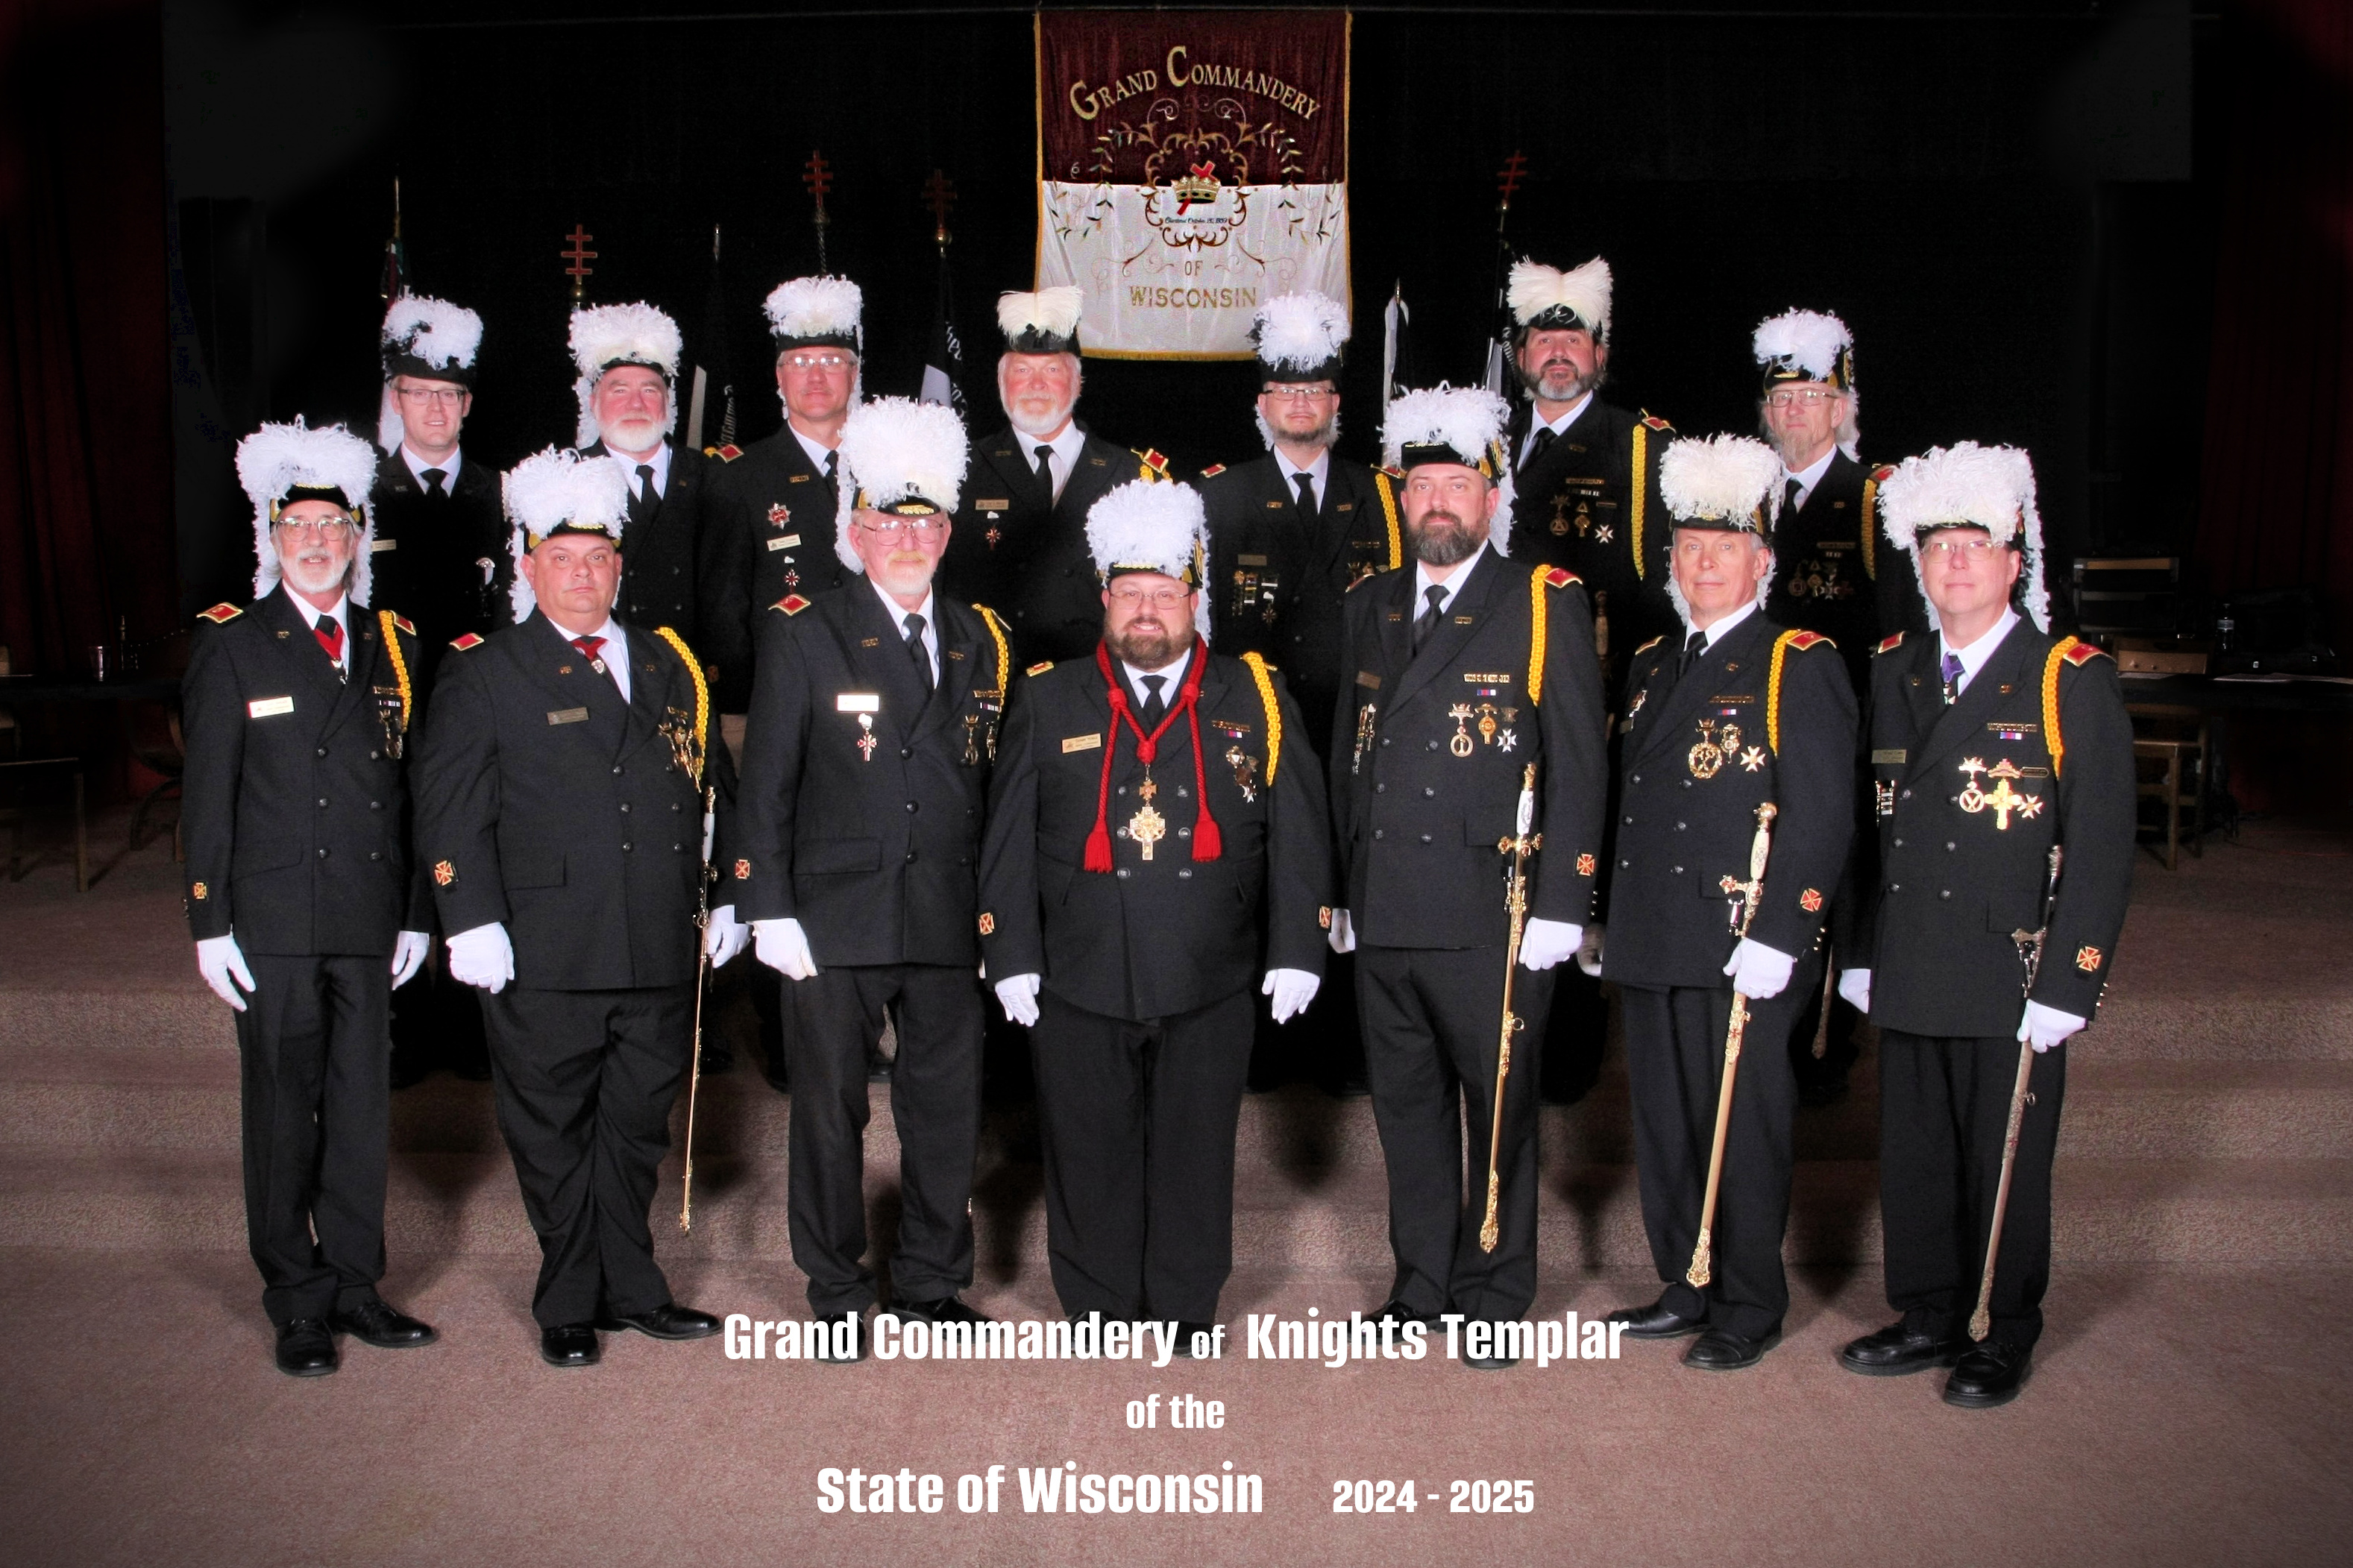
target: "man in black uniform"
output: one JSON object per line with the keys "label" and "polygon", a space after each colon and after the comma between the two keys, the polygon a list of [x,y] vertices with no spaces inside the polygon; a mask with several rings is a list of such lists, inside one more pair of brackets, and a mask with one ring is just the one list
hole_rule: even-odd
{"label": "man in black uniform", "polygon": [[1211,1326],[1230,1266],[1235,1137],[1251,1038],[1253,977],[1281,1021],[1306,1006],[1318,988],[1329,917],[1330,847],[1322,782],[1295,705],[1263,660],[1215,655],[1202,643],[1204,552],[1201,500],[1190,488],[1134,480],[1095,503],[1087,531],[1102,575],[1103,636],[1094,658],[1032,670],[1011,710],[991,793],[977,918],[988,974],[1008,1016],[1030,1029],[1045,1164],[1050,1268],[1060,1302],[1071,1317],[1176,1320],[1182,1347]]}
{"label": "man in black uniform", "polygon": [[983,805],[1011,660],[1003,629],[987,612],[934,595],[933,584],[968,457],[962,420],[948,407],[888,397],[861,405],[840,434],[843,481],[853,492],[847,542],[864,579],[814,600],[791,593],[772,606],[762,630],[729,899],[752,924],[760,961],[785,975],[792,1093],[789,1215],[794,1259],[807,1276],[810,1306],[822,1318],[856,1317],[877,1298],[866,1254],[863,1131],[869,1118],[868,1052],[890,1020],[900,1043],[890,1095],[900,1154],[901,1221],[891,1272],[894,1312],[932,1321],[985,1321],[956,1295],[973,1281],[974,1247],[969,1201],[977,1152],[983,1022],[976,875]]}
{"label": "man in black uniform", "polygon": [[[1581,579],[1591,600],[1605,693],[1615,691],[1628,664],[1623,652],[1675,629],[1675,616],[1666,591],[1668,520],[1660,514],[1657,471],[1674,432],[1665,419],[1630,412],[1599,399],[1609,363],[1612,277],[1607,261],[1598,257],[1567,272],[1524,259],[1512,267],[1506,294],[1518,333],[1514,363],[1525,399],[1514,412],[1506,443],[1514,475],[1514,501],[1506,518],[1512,555],[1525,562],[1565,567]],[[1598,1076],[1609,1016],[1597,980],[1578,967],[1559,973],[1542,1052],[1542,1096],[1552,1103],[1580,1100]]]}
{"label": "man in black uniform", "polygon": [[[1253,331],[1262,382],[1256,419],[1270,453],[1258,460],[1205,469],[1199,479],[1209,529],[1211,617],[1215,645],[1230,656],[1252,651],[1282,668],[1322,765],[1341,688],[1340,652],[1343,595],[1377,571],[1395,569],[1402,559],[1394,495],[1370,468],[1335,455],[1341,402],[1337,387],[1348,331],[1345,309],[1324,295],[1310,292],[1270,299],[1257,312]],[[1334,963],[1314,1008],[1292,1026],[1278,1030],[1261,1010],[1251,1076],[1253,1087],[1281,1082],[1296,1065],[1336,1092],[1364,1092],[1361,1046],[1354,1013],[1352,962]]]}
{"label": "man in black uniform", "polygon": [[[1587,597],[1572,573],[1506,560],[1491,531],[1510,513],[1502,399],[1479,388],[1407,393],[1390,405],[1384,437],[1386,462],[1406,472],[1400,496],[1406,547],[1416,566],[1373,577],[1347,597],[1343,668],[1351,672],[1350,700],[1337,711],[1330,765],[1348,908],[1335,913],[1333,946],[1357,950],[1356,982],[1373,1102],[1388,1168],[1391,1243],[1398,1268],[1383,1317],[1431,1321],[1449,1311],[1496,1324],[1520,1320],[1535,1295],[1537,1202],[1536,1086],[1525,1058],[1504,1079],[1501,1138],[1490,1152],[1510,925],[1504,847],[1538,833],[1511,1009],[1532,1040],[1543,1037],[1556,966],[1577,951],[1592,901],[1606,800],[1605,712]],[[1499,1177],[1499,1239],[1491,1251],[1481,1238],[1488,1169]],[[1509,1352],[1481,1355],[1465,1346],[1468,1365],[1508,1366]],[[1462,1126],[1467,1120],[1473,1186],[1465,1194]]]}
{"label": "man in black uniform", "polygon": [[1001,295],[997,314],[1008,345],[997,365],[997,390],[1010,425],[973,443],[966,486],[940,574],[942,586],[959,599],[998,606],[1012,628],[1015,657],[1024,662],[1089,657],[1099,641],[1102,626],[1100,590],[1086,537],[1086,520],[1094,502],[1124,479],[1166,479],[1166,462],[1155,451],[1132,451],[1094,437],[1072,417],[1082,383],[1078,333],[1082,289],[1065,287]]}
{"label": "man in black uniform", "polygon": [[[659,1339],[696,1339],[719,1331],[717,1319],[675,1304],[653,1254],[648,1215],[668,1142],[668,1116],[690,1060],[707,826],[703,789],[715,790],[720,842],[733,809],[733,771],[724,748],[708,746],[706,686],[677,631],[628,625],[613,615],[629,488],[614,464],[552,448],[522,462],[506,478],[522,619],[488,639],[461,637],[445,662],[418,765],[417,852],[431,869],[453,974],[483,991],[499,1117],[543,1258],[533,1300],[543,1358],[556,1367],[592,1365],[601,1354],[596,1331],[634,1328]],[[722,907],[702,934],[715,968],[739,951],[749,931]]]}
{"label": "man in black uniform", "polygon": [[263,1307],[277,1330],[276,1364],[294,1376],[337,1371],[336,1331],[387,1349],[432,1343],[434,1331],[382,1300],[389,1087],[385,1057],[389,991],[415,975],[427,947],[428,900],[406,854],[403,752],[415,707],[416,633],[395,613],[371,610],[365,499],[375,466],[367,443],[341,427],[311,428],[268,424],[238,446],[237,470],[256,510],[257,601],[247,610],[225,603],[203,613],[184,682],[185,898],[201,975],[238,1015],[245,1193],[250,1251],[264,1280]]}
{"label": "man in black uniform", "polygon": [[[1901,1320],[1847,1346],[1841,1359],[1851,1371],[1882,1376],[1951,1365],[1945,1401],[1975,1409],[2008,1403],[2027,1378],[2049,1275],[2051,1174],[2063,1095],[2067,1038],[2087,1025],[2106,982],[2129,897],[2136,802],[2130,725],[2113,664],[2089,644],[2049,637],[2032,469],[2025,452],[1966,443],[1904,461],[1881,492],[1888,537],[1912,556],[1938,633],[1885,638],[1873,663],[1869,734],[1879,863],[1842,928],[1841,991],[1881,1028],[1882,1202],[1887,1296]],[[1973,1324],[2021,1051],[2032,1065],[1985,1320]]]}
{"label": "man in black uniform", "polygon": [[[430,691],[441,654],[450,641],[468,633],[484,636],[511,621],[509,569],[497,470],[461,452],[462,430],[470,411],[483,323],[475,311],[413,293],[392,300],[380,331],[385,384],[377,429],[378,458],[370,509],[375,534],[371,556],[377,598],[403,605],[418,628],[419,665],[409,673],[417,691]],[[449,978],[446,965],[428,961],[422,982],[395,1006],[392,1021],[392,1082],[401,1089],[444,1065],[469,1079],[486,1080],[490,1072],[478,1001],[470,990]]]}
{"label": "man in black uniform", "polygon": [[[1620,986],[1645,1227],[1663,1291],[1656,1303],[1611,1314],[1637,1339],[1702,1333],[1683,1364],[1720,1372],[1755,1365],[1778,1338],[1788,1300],[1781,1257],[1790,1187],[1796,1088],[1785,1037],[1820,975],[1818,939],[1852,841],[1856,700],[1831,639],[1769,620],[1758,603],[1778,555],[1767,530],[1780,466],[1771,448],[1750,437],[1677,441],[1661,466],[1662,494],[1672,526],[1671,588],[1687,633],[1635,651],[1620,742],[1619,798],[1604,897],[1603,976]],[[1691,1284],[1733,1008],[1746,1004],[1706,1283]],[[1769,858],[1758,883],[1753,854],[1760,831],[1769,831]]]}

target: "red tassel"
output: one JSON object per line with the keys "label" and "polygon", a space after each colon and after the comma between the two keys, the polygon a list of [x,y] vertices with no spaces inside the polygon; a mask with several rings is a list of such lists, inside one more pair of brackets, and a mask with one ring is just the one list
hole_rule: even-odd
{"label": "red tassel", "polygon": [[1108,826],[1104,816],[1100,815],[1090,833],[1085,845],[1083,868],[1090,872],[1108,874],[1114,870]]}
{"label": "red tassel", "polygon": [[1206,784],[1205,762],[1202,752],[1198,714],[1198,681],[1188,689],[1186,699],[1195,763],[1198,811],[1193,835],[1192,858],[1197,862],[1219,859],[1222,853],[1222,833],[1211,812]]}

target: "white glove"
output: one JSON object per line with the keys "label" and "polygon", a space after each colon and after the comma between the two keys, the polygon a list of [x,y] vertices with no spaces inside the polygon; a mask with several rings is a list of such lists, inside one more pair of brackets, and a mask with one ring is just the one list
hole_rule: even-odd
{"label": "white glove", "polygon": [[451,977],[465,984],[480,987],[495,994],[514,979],[515,972],[512,942],[501,923],[492,922],[446,938]]}
{"label": "white glove", "polygon": [[1274,1022],[1279,1025],[1304,1011],[1320,989],[1321,977],[1309,972],[1276,967],[1266,972],[1261,992],[1272,998],[1271,1014]]}
{"label": "white glove", "polygon": [[758,961],[794,980],[807,980],[818,973],[804,929],[796,918],[761,920],[752,923],[751,930]]}
{"label": "white glove", "polygon": [[1749,938],[1741,939],[1722,972],[1734,977],[1736,992],[1752,1000],[1767,1000],[1778,995],[1788,985],[1794,969],[1795,958]]}
{"label": "white glove", "polygon": [[750,939],[750,928],[736,918],[734,905],[729,904],[712,910],[707,920],[703,936],[703,946],[713,970],[724,965],[740,953]]}
{"label": "white glove", "polygon": [[233,934],[198,941],[195,945],[199,973],[212,991],[239,1013],[248,1009],[237,988],[240,984],[245,992],[251,993],[257,985]]}
{"label": "white glove", "polygon": [[391,959],[391,988],[396,989],[414,977],[429,953],[430,937],[428,932],[404,931],[397,934],[395,952]]}
{"label": "white glove", "polygon": [[1335,908],[1332,911],[1332,922],[1327,940],[1334,953],[1345,954],[1355,951],[1356,944],[1350,911],[1344,908]]}
{"label": "white glove", "polygon": [[1525,923],[1520,953],[1520,964],[1535,973],[1552,968],[1576,955],[1581,944],[1584,928],[1579,924],[1531,918]]}
{"label": "white glove", "polygon": [[2036,1053],[2045,1052],[2086,1026],[2087,1020],[2081,1016],[2040,1004],[2029,999],[2017,1037],[2021,1041],[2030,1043]]}
{"label": "white glove", "polygon": [[1036,1000],[1041,987],[1041,977],[1034,973],[1011,976],[998,983],[993,987],[1009,1020],[1025,1026],[1034,1026],[1039,1020],[1039,1011]]}
{"label": "white glove", "polygon": [[1838,994],[1860,1012],[1869,1015],[1872,987],[1872,971],[1868,968],[1848,969],[1841,974],[1837,983]]}
{"label": "white glove", "polygon": [[1596,921],[1586,925],[1576,956],[1578,968],[1588,976],[1597,979],[1602,974],[1605,929],[1601,922]]}

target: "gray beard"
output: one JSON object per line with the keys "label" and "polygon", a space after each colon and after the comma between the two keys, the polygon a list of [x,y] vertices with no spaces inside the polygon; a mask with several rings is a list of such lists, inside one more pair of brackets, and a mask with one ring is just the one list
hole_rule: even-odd
{"label": "gray beard", "polygon": [[1070,419],[1075,406],[1075,400],[1041,420],[1031,419],[1008,407],[1008,416],[1012,427],[1022,435],[1041,438],[1060,431]]}
{"label": "gray beard", "polygon": [[1592,390],[1599,381],[1599,373],[1589,375],[1579,375],[1570,370],[1558,373],[1567,376],[1566,389],[1551,376],[1544,374],[1526,379],[1526,384],[1534,395],[1547,402],[1570,403]]}
{"label": "gray beard", "polygon": [[1407,526],[1408,540],[1416,561],[1433,566],[1452,566],[1471,557],[1486,540],[1452,513],[1432,510]]}

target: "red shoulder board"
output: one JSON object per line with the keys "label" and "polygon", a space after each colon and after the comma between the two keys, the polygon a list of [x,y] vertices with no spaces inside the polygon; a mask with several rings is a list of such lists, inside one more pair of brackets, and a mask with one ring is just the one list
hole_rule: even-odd
{"label": "red shoulder board", "polygon": [[1054,660],[1043,660],[1028,667],[1025,672],[1026,676],[1036,677],[1054,668]]}
{"label": "red shoulder board", "polygon": [[1880,642],[1876,647],[1874,653],[1881,654],[1892,651],[1900,647],[1904,640],[1905,633],[1899,632],[1890,636]]}
{"label": "red shoulder board", "polygon": [[200,617],[216,625],[225,623],[244,613],[239,606],[224,602],[200,613]]}
{"label": "red shoulder board", "polygon": [[771,607],[776,610],[780,610],[788,616],[797,615],[808,606],[812,601],[796,593],[789,595]]}
{"label": "red shoulder board", "polygon": [[1835,643],[1824,635],[1809,630],[1800,630],[1790,638],[1790,645],[1802,652],[1819,645],[1826,645],[1835,648]]}
{"label": "red shoulder board", "polygon": [[394,624],[402,631],[413,637],[417,635],[414,625],[397,613],[394,613],[393,617]]}
{"label": "red shoulder board", "polygon": [[1226,465],[1220,464],[1215,464],[1202,470],[1200,477],[1204,479],[1213,478],[1226,470]]}
{"label": "red shoulder board", "polygon": [[2063,656],[2071,666],[2082,667],[2094,658],[2106,656],[2104,650],[2093,645],[2078,642]]}
{"label": "red shoulder board", "polygon": [[1144,466],[1157,476],[1166,477],[1167,470],[1167,459],[1155,449],[1148,449],[1136,453]]}
{"label": "red shoulder board", "polygon": [[1399,467],[1388,465],[1381,465],[1377,471],[1394,479],[1402,479],[1405,476],[1404,470]]}
{"label": "red shoulder board", "polygon": [[453,648],[461,651],[469,650],[483,644],[486,639],[478,635],[469,632],[451,641],[449,646]]}
{"label": "red shoulder board", "polygon": [[1552,567],[1543,574],[1544,580],[1551,588],[1559,589],[1582,582],[1578,575],[1560,567]]}
{"label": "red shoulder board", "polygon": [[1643,424],[1656,431],[1668,432],[1673,428],[1669,422],[1662,418],[1645,413],[1642,419]]}
{"label": "red shoulder board", "polygon": [[726,462],[732,462],[742,456],[742,449],[732,443],[706,449],[706,455],[714,456]]}
{"label": "red shoulder board", "polygon": [[1893,465],[1881,465],[1872,471],[1871,478],[1875,482],[1883,483],[1894,474],[1896,468]]}

